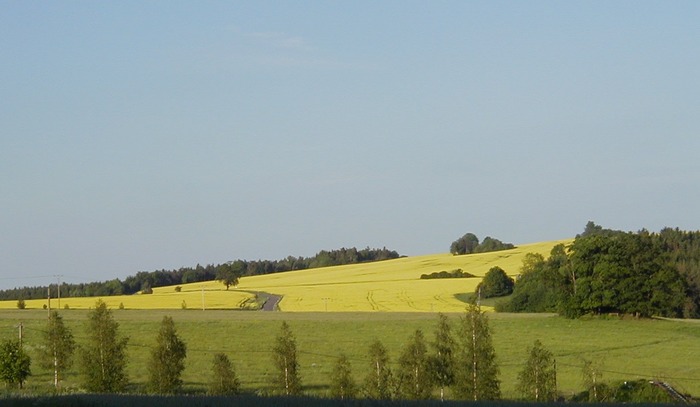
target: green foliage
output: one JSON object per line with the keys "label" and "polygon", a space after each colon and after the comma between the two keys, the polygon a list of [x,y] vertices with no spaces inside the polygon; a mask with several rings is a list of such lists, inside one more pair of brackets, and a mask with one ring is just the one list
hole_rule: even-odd
{"label": "green foliage", "polygon": [[509,243],[504,243],[497,239],[487,236],[480,244],[478,237],[472,233],[468,233],[451,243],[450,252],[454,255],[461,255],[475,253],[483,253],[504,250],[515,248],[515,246]]}
{"label": "green foliage", "polygon": [[411,340],[405,347],[399,358],[399,364],[397,374],[398,383],[397,390],[399,398],[413,400],[424,400],[429,398],[432,391],[431,376],[428,363],[427,345],[422,330],[418,329],[414,333]]}
{"label": "green foliage", "polygon": [[393,377],[389,362],[390,362],[387,350],[380,340],[376,340],[370,345],[369,352],[369,357],[370,361],[369,372],[364,381],[364,393],[367,398],[378,400],[386,400],[391,399],[392,395],[391,389],[393,385]]}
{"label": "green foliage", "polygon": [[471,278],[475,277],[474,275],[463,271],[462,269],[456,269],[449,271],[445,271],[435,272],[428,274],[422,274],[419,279],[432,279],[455,278]]}
{"label": "green foliage", "polygon": [[213,360],[210,380],[208,392],[213,395],[234,395],[239,393],[240,389],[240,384],[232,364],[226,354],[222,353],[216,353]]}
{"label": "green foliage", "polygon": [[[499,303],[496,307],[497,311],[516,312],[557,312],[560,308],[562,301],[565,296],[566,279],[557,268],[553,266],[554,262],[547,260],[540,254],[528,253],[523,260],[521,272],[514,286],[512,295],[507,302]],[[559,250],[555,248],[553,251]]]}
{"label": "green foliage", "polygon": [[355,398],[357,391],[357,387],[352,375],[350,362],[348,358],[345,354],[341,354],[336,361],[330,377],[330,395],[334,398],[343,400]]}
{"label": "green foliage", "polygon": [[466,233],[465,235],[459,238],[451,244],[450,248],[450,252],[454,255],[460,255],[469,254],[475,252],[476,248],[479,244],[479,240],[475,234],[471,233]]}
{"label": "green foliage", "polygon": [[299,372],[299,365],[297,359],[297,354],[296,339],[287,323],[283,321],[280,332],[276,339],[275,345],[273,349],[273,361],[277,371],[277,375],[273,384],[283,394],[288,396],[293,395],[299,395],[301,392],[301,378]]}
{"label": "green foliage", "polygon": [[482,281],[477,287],[477,291],[482,298],[487,298],[504,296],[509,295],[513,292],[514,280],[506,274],[504,270],[498,266],[494,266],[487,272]]}
{"label": "green foliage", "polygon": [[245,263],[240,260],[236,260],[238,261],[225,263],[218,266],[216,274],[216,280],[221,282],[225,285],[227,290],[232,285],[236,287],[240,278],[244,274],[245,270]]}
{"label": "green foliage", "polygon": [[87,390],[92,392],[109,393],[121,392],[126,388],[127,378],[125,369],[127,361],[126,354],[127,337],[121,337],[118,333],[119,324],[115,321],[111,312],[104,301],[100,300],[95,303],[95,308],[88,313],[88,319],[86,327],[87,344],[81,348],[81,367],[83,375],[83,384]]}
{"label": "green foliage", "polygon": [[178,335],[172,318],[168,316],[164,316],[161,323],[161,327],[156,340],[156,347],[151,350],[151,359],[148,367],[149,373],[149,387],[152,392],[159,394],[169,394],[176,393],[180,388],[182,384],[181,375],[184,368],[184,359],[186,358],[187,348],[185,343]]}
{"label": "green foliage", "polygon": [[496,360],[495,350],[492,341],[488,318],[477,304],[469,304],[465,315],[461,318],[459,331],[457,336],[460,340],[460,349],[457,357],[456,364],[454,389],[455,393],[459,398],[477,401],[482,400],[495,400],[500,399],[500,382],[498,378],[499,370]]}
{"label": "green foliage", "polygon": [[65,326],[63,319],[56,311],[52,311],[49,317],[44,336],[44,346],[39,349],[39,363],[42,368],[54,371],[54,386],[58,388],[63,375],[73,365],[73,356],[76,346],[71,330]]}
{"label": "green foliage", "polygon": [[17,302],[17,308],[21,310],[25,309],[26,307],[26,305],[25,300],[20,298]]}
{"label": "green foliage", "polygon": [[18,385],[19,389],[22,389],[24,383],[31,373],[30,367],[31,363],[30,358],[17,340],[6,340],[0,344],[0,380],[4,381],[7,385]]}
{"label": "green foliage", "polygon": [[444,390],[453,384],[455,379],[455,359],[456,343],[451,331],[451,327],[447,318],[444,314],[438,314],[438,323],[435,333],[435,340],[431,343],[434,353],[428,357],[428,364],[432,377],[433,382],[440,388],[440,398],[444,401]]}
{"label": "green foliage", "polygon": [[552,353],[543,347],[540,341],[536,340],[533,345],[529,350],[529,357],[523,369],[518,376],[518,387],[524,399],[537,402],[546,402],[555,401],[557,396],[556,383],[556,370],[554,358]]}

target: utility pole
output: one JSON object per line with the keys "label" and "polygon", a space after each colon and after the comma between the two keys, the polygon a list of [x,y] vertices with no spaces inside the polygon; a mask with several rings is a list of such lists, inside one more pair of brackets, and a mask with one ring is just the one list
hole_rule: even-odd
{"label": "utility pole", "polygon": [[51,299],[50,288],[50,284],[49,287],[47,289],[48,309],[48,315],[50,318],[51,304]]}
{"label": "utility pole", "polygon": [[323,302],[324,300],[325,309],[326,313],[328,310],[328,306],[327,304],[329,299],[330,301],[330,298],[326,297],[322,298]]}
{"label": "utility pole", "polygon": [[204,312],[205,308],[205,301],[204,288],[202,287],[201,295],[202,297],[202,309]]}
{"label": "utility pole", "polygon": [[57,295],[58,305],[58,309],[60,309],[60,300],[61,296],[60,293],[61,279],[62,275],[55,275],[53,276],[57,278]]}

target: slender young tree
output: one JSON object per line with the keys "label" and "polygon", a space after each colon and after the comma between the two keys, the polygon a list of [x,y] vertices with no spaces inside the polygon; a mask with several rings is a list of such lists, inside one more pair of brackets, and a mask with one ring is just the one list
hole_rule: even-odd
{"label": "slender young tree", "polygon": [[456,364],[454,390],[456,395],[460,398],[472,400],[496,400],[500,398],[500,382],[498,378],[499,370],[496,359],[487,317],[478,304],[468,304],[466,314],[461,320],[459,336],[460,340],[460,347]]}
{"label": "slender young tree", "polygon": [[598,402],[603,401],[603,395],[601,390],[602,372],[602,362],[599,360],[593,361],[584,359],[583,361],[582,376],[584,387],[589,393],[589,401],[594,402]]}
{"label": "slender young tree", "polygon": [[100,299],[95,303],[95,308],[88,313],[88,319],[86,327],[87,343],[81,350],[81,368],[83,376],[83,385],[89,392],[110,393],[116,393],[124,390],[128,382],[126,372],[126,346],[128,341],[128,337],[121,337],[118,333],[119,324],[113,318],[112,311],[108,309],[106,303]]}
{"label": "slender young tree", "polygon": [[427,399],[430,397],[432,391],[431,378],[428,363],[427,347],[423,332],[419,329],[414,332],[411,340],[405,348],[399,359],[398,386],[399,393],[402,398],[418,400]]}
{"label": "slender young tree", "polygon": [[44,347],[39,350],[39,361],[42,368],[54,370],[54,386],[58,390],[63,374],[72,366],[73,360],[73,356],[76,346],[72,333],[65,325],[62,318],[57,311],[52,311],[49,318],[44,336]]}
{"label": "slender young tree", "polygon": [[278,374],[275,381],[275,385],[286,395],[297,395],[301,393],[301,381],[299,373],[299,366],[297,360],[297,355],[296,340],[288,324],[283,321],[280,333],[276,339],[276,343],[273,349],[273,360],[278,371]]}
{"label": "slender young tree", "polygon": [[184,360],[186,357],[186,344],[177,333],[173,319],[168,316],[164,316],[161,323],[161,327],[156,340],[157,342],[156,346],[151,352],[151,358],[149,366],[149,386],[152,392],[160,394],[171,394],[177,392],[180,388],[182,384],[181,375],[185,367]]}
{"label": "slender young tree", "polygon": [[439,314],[437,328],[435,334],[435,341],[431,343],[435,353],[429,357],[429,366],[434,382],[440,389],[440,395],[441,401],[444,401],[444,392],[445,388],[451,386],[454,382],[455,355],[454,357],[456,344],[451,332],[451,328],[447,317],[443,314]]}
{"label": "slender young tree", "polygon": [[223,353],[218,353],[214,355],[211,380],[209,386],[209,394],[216,395],[234,395],[239,393],[240,384],[232,364],[227,356]]}
{"label": "slender young tree", "polygon": [[375,340],[370,346],[369,350],[370,364],[369,372],[364,381],[364,391],[366,396],[371,399],[380,400],[386,400],[391,399],[392,395],[391,389],[393,382],[392,373],[389,364],[390,360],[386,349],[380,340]]}
{"label": "slender young tree", "polygon": [[337,360],[331,375],[331,384],[330,386],[331,396],[342,400],[351,399],[356,396],[356,385],[351,372],[351,365],[349,360],[345,354],[341,354]]}
{"label": "slender young tree", "polygon": [[555,361],[553,355],[549,350],[545,349],[540,341],[536,340],[533,345],[529,350],[529,357],[524,368],[518,375],[519,381],[519,389],[526,400],[530,400],[538,402],[546,402],[556,400],[556,372]]}
{"label": "slender young tree", "polygon": [[7,385],[18,385],[19,389],[23,389],[23,384],[31,373],[30,367],[31,363],[30,357],[24,351],[18,340],[5,340],[0,346],[0,380],[4,381]]}

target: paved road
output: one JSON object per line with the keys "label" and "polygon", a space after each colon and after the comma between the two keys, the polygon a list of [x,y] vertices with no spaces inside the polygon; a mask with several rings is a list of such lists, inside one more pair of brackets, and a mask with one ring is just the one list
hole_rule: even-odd
{"label": "paved road", "polygon": [[270,294],[266,294],[269,296],[267,300],[264,304],[262,308],[262,311],[278,311],[278,305],[282,298],[282,296],[278,295]]}

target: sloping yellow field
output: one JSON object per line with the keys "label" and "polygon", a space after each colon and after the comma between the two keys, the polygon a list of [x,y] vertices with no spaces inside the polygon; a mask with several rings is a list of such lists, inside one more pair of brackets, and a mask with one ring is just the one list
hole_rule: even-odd
{"label": "sloping yellow field", "polygon": [[555,245],[560,243],[569,244],[571,239],[523,245],[511,250],[487,253],[458,256],[443,254],[409,257],[379,262],[338,266],[242,278],[237,289],[266,292],[284,296],[279,305],[280,310],[298,312],[322,311],[346,312],[367,311],[416,312],[460,312],[464,310],[466,298],[474,291],[481,278],[435,279],[421,280],[420,275],[460,268],[466,272],[483,277],[491,267],[499,266],[512,276],[518,275],[525,253],[541,253],[546,257]]}
{"label": "sloping yellow field", "polygon": [[[433,279],[420,280],[421,274],[459,269],[482,278],[491,267],[499,266],[512,276],[518,275],[525,253],[540,253],[547,256],[553,246],[560,243],[569,244],[572,239],[523,245],[511,250],[459,256],[444,254],[417,256],[384,261],[288,272],[242,278],[238,287],[226,290],[222,283],[214,281],[180,285],[182,291],[176,292],[174,287],[156,287],[153,294],[103,297],[109,308],[142,309],[179,309],[185,307],[192,309],[246,309],[256,301],[256,291],[284,296],[278,306],[282,311],[299,312],[326,311],[341,312],[374,311],[397,312],[460,312],[464,310],[466,300],[475,290],[481,278]],[[61,309],[67,304],[70,309],[86,309],[94,306],[96,297],[82,298],[61,298]],[[41,309],[48,303],[44,300],[26,300],[27,309]],[[16,308],[16,301],[0,301],[0,309]],[[52,299],[51,307],[58,307],[58,300]]]}

